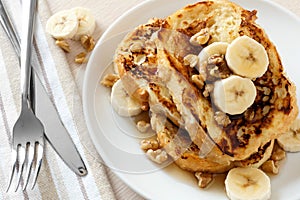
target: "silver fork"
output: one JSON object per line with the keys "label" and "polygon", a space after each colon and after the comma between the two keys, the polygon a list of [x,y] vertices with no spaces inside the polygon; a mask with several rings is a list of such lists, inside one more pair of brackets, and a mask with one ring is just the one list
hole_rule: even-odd
{"label": "silver fork", "polygon": [[[32,189],[34,187],[39,173],[43,157],[44,141],[44,129],[42,124],[38,118],[37,119],[33,112],[30,103],[29,91],[31,70],[31,58],[33,34],[33,27],[35,20],[35,16],[37,4],[37,0],[22,0],[22,17],[23,21],[22,25],[21,44],[21,57],[20,61],[21,65],[21,113],[13,128],[12,155],[13,164],[7,192],[9,189],[13,179],[16,175],[17,183],[15,191],[17,191],[21,181],[21,177],[23,177],[23,190],[26,189],[31,173],[33,173]],[[23,173],[25,168],[25,174]]]}

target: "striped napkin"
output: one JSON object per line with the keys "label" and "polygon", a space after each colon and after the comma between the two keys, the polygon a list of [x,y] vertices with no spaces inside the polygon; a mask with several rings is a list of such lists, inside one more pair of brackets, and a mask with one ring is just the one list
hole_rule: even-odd
{"label": "striped napkin", "polygon": [[[85,65],[78,65],[73,60],[68,61],[66,54],[61,49],[56,46],[53,38],[45,32],[44,28],[47,20],[51,14],[47,0],[39,0],[36,33],[34,43],[38,60],[41,64],[40,72],[43,78],[42,81],[50,96],[54,101],[63,121],[79,151],[83,158],[89,172],[87,176],[83,177],[79,177],[68,168],[48,143],[45,146],[45,155],[37,183],[36,187],[32,190],[28,189],[25,192],[20,189],[16,192],[10,191],[6,194],[6,189],[9,179],[10,169],[8,163],[11,164],[11,141],[12,129],[20,111],[20,72],[18,60],[12,47],[7,37],[2,28],[0,28],[0,127],[0,138],[1,142],[0,149],[0,199],[117,199],[141,199],[138,195],[132,191],[123,183],[104,165],[96,151],[89,136],[83,117],[81,94],[82,76],[84,73]],[[6,7],[18,30],[20,30],[21,24],[20,14],[21,10],[20,1],[3,0]],[[65,1],[69,5],[79,6],[81,1],[77,0],[73,1]],[[70,50],[81,48],[74,43]],[[62,3],[58,0],[55,0],[51,3]],[[68,57],[74,56],[71,52]]]}

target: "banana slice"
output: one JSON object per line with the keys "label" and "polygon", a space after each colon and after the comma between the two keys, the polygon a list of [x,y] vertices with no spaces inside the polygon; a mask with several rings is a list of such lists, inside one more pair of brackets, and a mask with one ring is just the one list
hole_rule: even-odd
{"label": "banana slice", "polygon": [[271,195],[271,188],[270,179],[262,170],[255,168],[235,168],[230,170],[225,180],[225,184],[226,192],[228,196],[231,200],[265,200],[270,199]]}
{"label": "banana slice", "polygon": [[247,78],[243,78],[235,75],[229,77],[215,82],[214,86],[213,95],[213,99],[216,106],[222,111],[229,114],[234,115],[243,113],[246,109],[252,105],[256,97],[256,88],[254,84],[251,80]]}
{"label": "banana slice", "polygon": [[78,29],[76,33],[73,38],[73,39],[78,40],[80,40],[81,36],[86,35],[92,35],[95,29],[96,25],[95,17],[94,16],[89,9],[88,9],[81,7],[78,7],[71,9],[71,12],[75,14],[77,16],[78,24]]}
{"label": "banana slice", "polygon": [[128,95],[123,86],[121,79],[120,79],[113,85],[111,93],[111,103],[114,110],[121,116],[128,117],[137,115],[141,113],[142,112],[140,104]]}
{"label": "banana slice", "polygon": [[47,21],[46,26],[46,31],[54,37],[54,38],[59,39],[69,39],[73,37],[76,33],[78,29],[78,20],[76,15],[69,10],[65,10],[58,12],[50,17]]}
{"label": "banana slice", "polygon": [[225,55],[226,53],[227,48],[229,44],[225,42],[215,42],[211,44],[202,49],[202,50],[198,56],[199,58],[199,68],[206,66],[208,59],[210,56],[218,54],[219,55]]}
{"label": "banana slice", "polygon": [[291,126],[289,130],[278,138],[277,139],[278,143],[285,151],[294,152],[299,152],[300,150],[300,119],[296,119]]}
{"label": "banana slice", "polygon": [[268,55],[263,45],[262,45],[255,40],[247,36],[242,36],[235,39],[228,47],[225,57],[229,68],[235,73],[242,76],[250,78],[255,78],[260,77],[267,71],[269,63]]}

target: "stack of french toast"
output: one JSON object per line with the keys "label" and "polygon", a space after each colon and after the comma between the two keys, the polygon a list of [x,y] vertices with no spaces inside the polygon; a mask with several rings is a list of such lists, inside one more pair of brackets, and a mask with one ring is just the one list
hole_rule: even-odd
{"label": "stack of french toast", "polygon": [[[231,2],[224,0],[210,0],[188,5],[163,19],[153,18],[129,32],[119,45],[114,57],[114,66],[115,72],[120,77],[121,87],[132,102],[124,115],[129,116],[137,115],[142,112],[149,112],[151,129],[156,132],[157,148],[163,149],[174,161],[181,168],[192,172],[213,173],[223,173],[235,167],[254,167],[258,168],[270,158],[278,139],[288,131],[298,114],[295,85],[287,76],[275,46],[270,40],[263,28],[256,24],[257,11],[249,11]],[[114,108],[121,106],[115,101]],[[117,98],[113,95],[118,91],[112,91],[112,98]]]}

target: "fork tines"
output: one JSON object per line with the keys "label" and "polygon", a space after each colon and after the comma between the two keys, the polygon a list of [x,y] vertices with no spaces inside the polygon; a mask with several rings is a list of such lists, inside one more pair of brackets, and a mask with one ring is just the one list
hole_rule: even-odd
{"label": "fork tines", "polygon": [[39,172],[41,166],[43,155],[43,150],[44,142],[42,137],[41,140],[37,142],[33,143],[19,144],[15,147],[17,148],[12,148],[12,161],[13,161],[11,173],[8,188],[7,186],[7,191],[9,190],[14,179],[16,180],[16,186],[15,191],[17,191],[19,187],[20,183],[22,186],[23,184],[22,189],[25,190],[28,184],[30,178],[32,173],[32,185],[31,189],[33,189],[36,183]]}

